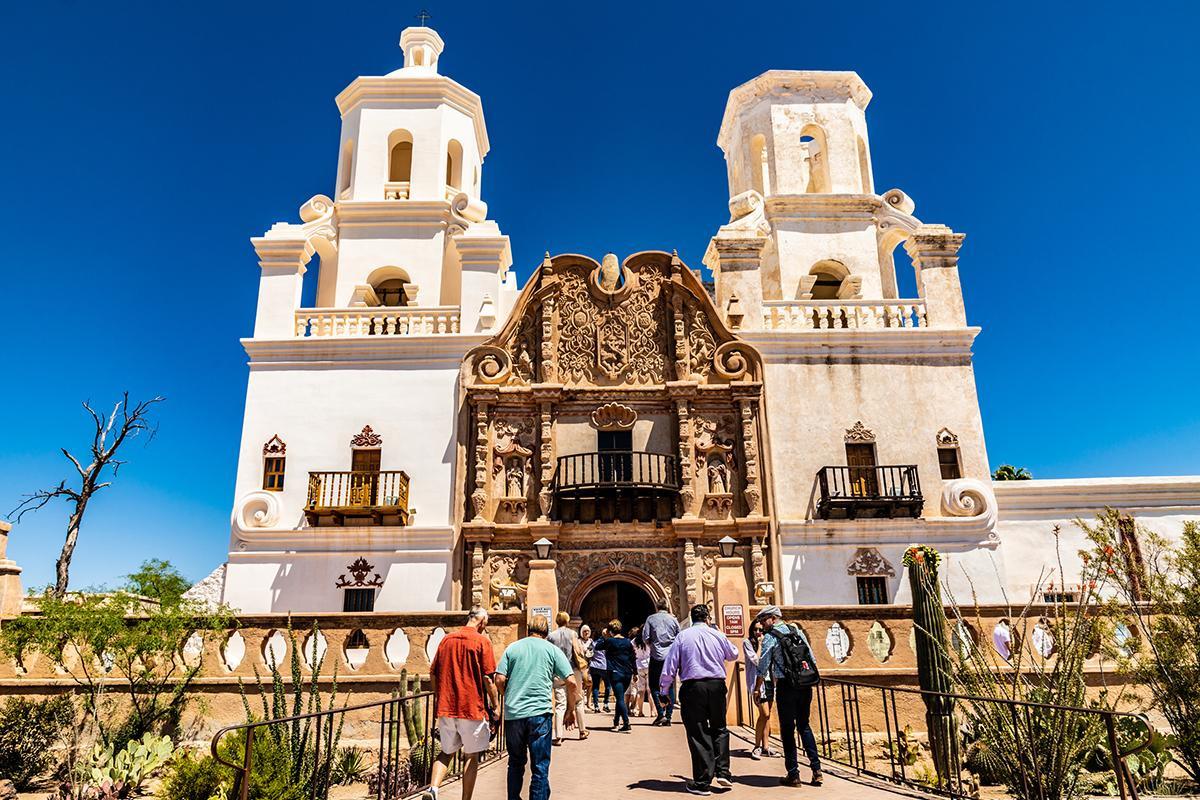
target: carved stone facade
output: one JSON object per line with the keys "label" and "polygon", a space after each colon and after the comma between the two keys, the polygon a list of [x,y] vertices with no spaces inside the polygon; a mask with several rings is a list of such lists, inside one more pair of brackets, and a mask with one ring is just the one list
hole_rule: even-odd
{"label": "carved stone facade", "polygon": [[[579,255],[547,257],[519,297],[511,317],[499,333],[467,354],[462,371],[464,476],[461,555],[469,599],[503,609],[524,604],[525,587],[515,555],[532,553],[532,541],[545,537],[553,542],[561,605],[598,580],[621,580],[639,585],[652,597],[666,596],[682,610],[713,585],[701,562],[715,556],[717,540],[729,534],[745,545],[747,586],[773,586],[768,499],[763,496],[758,448],[761,439],[762,361],[754,348],[738,340],[723,323],[696,275],[673,254],[647,251],[620,261],[610,254],[599,263]],[[596,497],[610,490],[615,503],[635,504],[649,492],[662,504],[650,517],[643,509],[585,517],[566,513],[565,487],[587,486],[572,502],[601,504]]]}

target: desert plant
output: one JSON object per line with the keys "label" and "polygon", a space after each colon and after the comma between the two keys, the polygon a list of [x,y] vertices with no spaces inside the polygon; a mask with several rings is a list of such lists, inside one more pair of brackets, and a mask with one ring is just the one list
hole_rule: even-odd
{"label": "desert plant", "polygon": [[170,770],[165,777],[159,794],[162,800],[227,800],[232,782],[231,772],[206,753],[195,754],[184,750],[175,760]]}
{"label": "desert plant", "polygon": [[63,695],[49,700],[37,701],[11,696],[0,708],[0,776],[11,779],[18,790],[27,790],[33,780],[44,774],[51,765],[54,757],[53,746],[58,743],[62,734],[74,721],[74,707],[70,696]]}
{"label": "desert plant", "polygon": [[94,800],[98,798],[125,798],[136,792],[153,773],[168,763],[174,753],[174,746],[170,739],[146,733],[141,740],[131,740],[119,751],[111,744],[105,746],[97,744],[89,754],[75,765],[71,779],[60,786],[59,797],[74,800]]}
{"label": "desert plant", "polygon": [[920,745],[910,724],[906,726],[897,733],[895,741],[889,745],[889,753],[893,759],[907,766],[914,766],[921,756]]}
{"label": "desert plant", "polygon": [[[254,671],[262,708],[262,718],[255,719],[244,685],[238,681],[248,722],[262,721],[269,723],[256,729],[254,735],[256,757],[260,740],[270,740],[273,746],[284,754],[290,782],[309,797],[323,798],[327,796],[345,715],[337,715],[336,725],[332,719],[326,720],[319,729],[312,718],[284,723],[275,721],[306,714],[317,714],[334,709],[338,689],[336,659],[333,667],[331,689],[328,699],[322,696],[318,683],[325,656],[318,653],[319,628],[314,621],[309,639],[313,648],[307,661],[312,666],[310,679],[306,682],[301,667],[301,650],[289,620],[287,631],[290,647],[289,680],[285,680],[277,664],[271,663],[270,693],[255,667]],[[290,707],[285,684],[291,687]],[[233,758],[227,758],[232,763],[241,763]],[[244,754],[244,741],[241,750]]]}
{"label": "desert plant", "polygon": [[332,769],[331,782],[335,785],[346,785],[363,782],[366,778],[368,771],[366,755],[362,749],[353,746],[339,748],[335,757]]}
{"label": "desert plant", "polygon": [[[913,599],[913,614],[919,685],[924,692],[948,694],[953,690],[952,668],[946,643],[945,613],[938,581],[940,555],[935,549],[924,546],[912,546],[904,553],[903,564],[907,567]],[[936,694],[924,694],[929,745],[940,785],[947,785],[960,772],[952,754],[955,734],[954,699]]]}
{"label": "desert plant", "polygon": [[993,471],[992,479],[996,481],[1028,480],[1032,479],[1032,475],[1026,468],[1014,466],[1010,464],[1002,464]]}
{"label": "desert plant", "polygon": [[1105,509],[1093,522],[1075,521],[1086,534],[1092,549],[1082,555],[1108,591],[1105,601],[1110,616],[1120,617],[1136,635],[1108,651],[1124,674],[1147,689],[1155,707],[1159,708],[1173,730],[1176,761],[1193,780],[1200,780],[1200,646],[1200,525],[1193,521],[1185,522],[1177,545],[1112,509]]}
{"label": "desert plant", "polygon": [[[1025,605],[1016,608],[1010,603],[1001,625],[1007,626],[1007,644],[1000,649],[972,641],[968,617],[978,632],[987,630],[977,604],[965,610],[947,589],[959,641],[947,651],[954,664],[954,678],[963,694],[997,701],[965,701],[959,704],[960,712],[973,736],[976,764],[986,757],[989,775],[1018,798],[1036,797],[1045,800],[1069,800],[1083,793],[1083,766],[1105,735],[1104,717],[1095,711],[1116,707],[1121,697],[1103,690],[1097,699],[1090,697],[1083,667],[1107,629],[1108,619],[1097,608],[1098,577],[1094,566],[1085,568],[1077,592],[1046,592],[1050,576],[1064,574],[1055,528],[1057,571],[1043,572]],[[1034,602],[1048,596],[1056,600],[1047,608],[1035,608]]]}

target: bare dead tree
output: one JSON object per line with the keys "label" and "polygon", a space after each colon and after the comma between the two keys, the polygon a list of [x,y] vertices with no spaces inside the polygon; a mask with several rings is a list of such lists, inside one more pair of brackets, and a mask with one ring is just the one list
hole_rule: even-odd
{"label": "bare dead tree", "polygon": [[20,522],[26,513],[44,508],[52,499],[61,498],[71,505],[65,541],[56,564],[56,581],[53,594],[61,598],[67,592],[70,564],[77,542],[84,512],[95,493],[111,485],[111,479],[104,480],[106,470],[111,470],[111,477],[115,477],[125,461],[117,458],[117,453],[125,443],[144,434],[148,444],[158,429],[150,414],[153,405],[162,402],[165,398],[158,396],[131,405],[129,393],[125,392],[107,417],[100,414],[86,401],[82,404],[94,422],[94,432],[90,447],[91,461],[86,467],[67,448],[60,448],[62,453],[74,466],[80,481],[79,488],[70,487],[66,478],[53,488],[39,490],[25,496],[23,500],[8,516],[15,522]]}

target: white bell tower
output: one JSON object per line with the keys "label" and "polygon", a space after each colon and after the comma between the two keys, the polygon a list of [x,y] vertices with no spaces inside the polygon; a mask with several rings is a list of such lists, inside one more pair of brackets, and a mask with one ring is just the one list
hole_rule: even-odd
{"label": "white bell tower", "polygon": [[[878,213],[886,203],[875,193],[865,112],[872,93],[855,72],[769,71],[731,91],[717,141],[726,156],[732,220],[715,237],[705,260],[716,276],[719,304],[728,315],[728,304],[737,298],[734,316],[744,319],[744,327],[758,327],[763,301],[895,299],[896,283],[889,250],[884,256],[885,243],[894,249],[897,241],[881,239]],[[911,202],[905,197],[898,203],[902,213],[911,213]]]}

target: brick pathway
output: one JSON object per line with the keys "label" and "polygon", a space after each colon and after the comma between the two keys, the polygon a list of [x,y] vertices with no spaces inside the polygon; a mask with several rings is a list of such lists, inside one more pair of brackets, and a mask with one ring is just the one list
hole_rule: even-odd
{"label": "brick pathway", "polygon": [[[690,760],[682,724],[677,723],[670,728],[656,728],[649,725],[649,719],[634,718],[632,734],[611,733],[605,729],[594,730],[587,741],[571,739],[553,750],[550,774],[552,796],[564,800],[612,800],[616,797],[649,798],[667,796],[691,797],[683,788],[684,779],[690,775]],[[736,736],[731,739],[731,764],[735,789],[711,795],[729,800],[807,797],[811,800],[896,800],[897,794],[861,783],[844,779],[827,772],[824,787],[789,788],[778,785],[784,770],[782,757],[756,761],[749,759],[749,746]],[[473,800],[505,800],[507,759],[481,768]],[[461,800],[461,785],[456,782],[441,791],[441,800]],[[593,714],[588,719],[599,724],[603,718]],[[810,777],[807,768],[802,768],[802,778]],[[528,771],[524,796],[528,798]]]}

